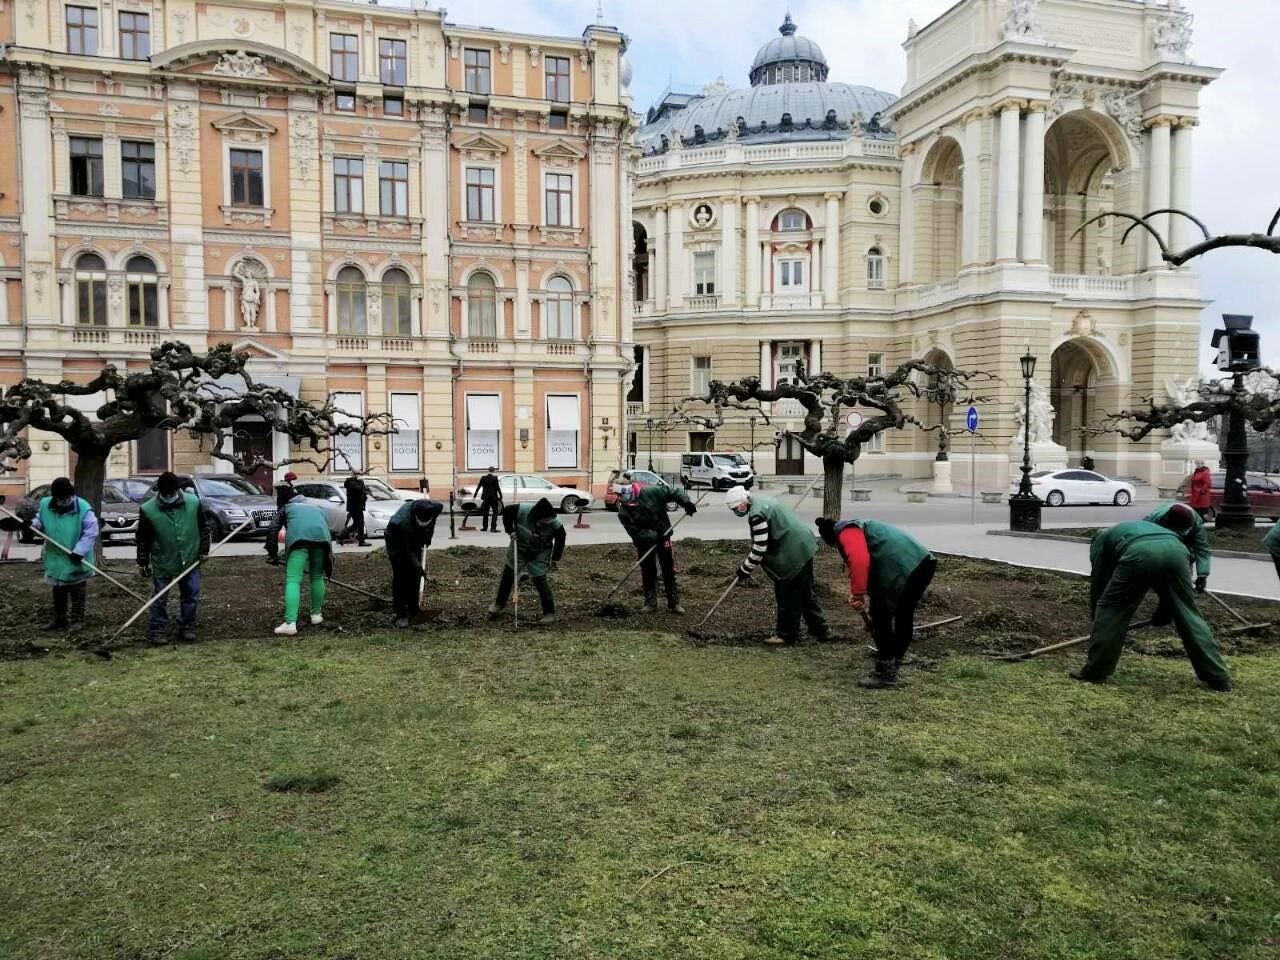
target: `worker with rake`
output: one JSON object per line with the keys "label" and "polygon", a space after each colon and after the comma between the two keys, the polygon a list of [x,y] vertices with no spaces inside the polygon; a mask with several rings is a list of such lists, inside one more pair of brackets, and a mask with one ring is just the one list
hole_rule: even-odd
{"label": "worker with rake", "polygon": [[[184,491],[174,473],[166,471],[157,478],[154,496],[144,501],[139,510],[139,522],[136,537],[136,561],[142,576],[152,580],[154,594],[164,593],[172,580],[187,570],[176,588],[180,594],[178,626],[180,640],[193,643],[196,638],[195,628],[201,589],[201,573],[195,562],[209,553],[210,545],[208,516],[194,492]],[[146,636],[148,644],[162,644],[169,624],[168,597],[167,593],[150,606]]]}
{"label": "worker with rake", "polygon": [[555,604],[548,577],[551,567],[563,556],[566,540],[566,533],[553,505],[544,497],[533,504],[513,504],[504,508],[501,515],[504,529],[511,538],[495,599],[488,609],[489,620],[498,620],[517,585],[516,570],[518,564],[519,575],[531,579],[540,599],[542,614],[539,622],[544,625],[556,622]]}
{"label": "worker with rake", "polygon": [[328,577],[332,571],[332,552],[331,535],[324,512],[317,506],[302,501],[297,491],[292,488],[277,488],[285,498],[284,507],[277,511],[276,518],[268,532],[265,546],[270,564],[279,565],[279,533],[283,528],[285,535],[285,568],[284,621],[273,630],[279,636],[296,636],[301,596],[301,581],[309,571],[310,589],[310,623],[317,626],[323,623],[323,607]]}
{"label": "worker with rake", "polygon": [[831,631],[814,591],[813,558],[819,549],[816,537],[790,508],[770,498],[751,495],[744,487],[734,486],[724,494],[726,505],[735,515],[748,518],[752,541],[751,550],[734,576],[740,584],[748,582],[755,568],[761,565],[774,585],[777,610],[775,634],[764,641],[768,645],[788,645],[798,642],[800,623],[803,618],[811,639],[820,642],[830,641]]}
{"label": "worker with rake", "polygon": [[1091,584],[1090,607],[1093,623],[1086,663],[1071,678],[1090,683],[1103,683],[1113,674],[1121,654],[1130,621],[1148,590],[1156,591],[1160,608],[1168,611],[1198,678],[1212,689],[1225,692],[1231,689],[1229,674],[1209,628],[1197,609],[1189,573],[1189,551],[1182,537],[1194,512],[1181,503],[1166,510],[1158,523],[1146,520],[1121,523],[1099,533],[1091,543]]}
{"label": "worker with rake", "polygon": [[680,603],[671,539],[672,527],[668,520],[668,505],[677,503],[689,516],[696,513],[697,507],[682,489],[664,484],[641,486],[628,482],[629,474],[623,474],[623,482],[618,488],[618,518],[635,546],[640,559],[644,599],[641,613],[655,613],[657,609],[657,574],[660,565],[668,608],[671,613],[682,615],[686,612]]}
{"label": "worker with rake", "polygon": [[815,521],[823,541],[837,549],[844,561],[850,578],[849,603],[867,622],[877,650],[872,673],[858,683],[868,689],[892,688],[897,685],[900,666],[914,636],[916,610],[936,572],[937,562],[927,549],[903,531],[889,524],[873,520],[835,521],[821,517]]}
{"label": "worker with rake", "polygon": [[45,544],[42,555],[44,582],[52,588],[52,619],[42,628],[48,631],[68,629],[77,634],[84,628],[87,582],[95,573],[84,560],[94,553],[99,533],[98,519],[87,501],[78,496],[69,477],[58,477],[52,483],[49,495],[40,500],[30,526],[56,545]]}
{"label": "worker with rake", "polygon": [[402,629],[407,628],[418,613],[421,581],[425,574],[425,552],[432,542],[437,519],[443,510],[443,504],[427,498],[420,498],[403,504],[392,517],[385,530],[385,548],[392,570],[392,603],[395,627]]}

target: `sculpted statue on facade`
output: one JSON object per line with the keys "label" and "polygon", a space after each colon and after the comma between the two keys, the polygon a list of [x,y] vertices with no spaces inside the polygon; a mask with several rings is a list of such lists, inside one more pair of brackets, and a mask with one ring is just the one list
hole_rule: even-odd
{"label": "sculpted statue on facade", "polygon": [[[1173,404],[1179,407],[1185,407],[1200,399],[1200,380],[1198,376],[1192,376],[1183,381],[1171,379],[1165,381],[1166,392]],[[1209,442],[1208,424],[1185,420],[1171,427],[1171,441],[1176,443]]]}
{"label": "sculpted statue on facade", "polygon": [[1194,16],[1185,7],[1182,0],[1169,0],[1168,13],[1154,28],[1153,39],[1154,50],[1160,59],[1181,62],[1190,62],[1188,52],[1192,42],[1193,24]]}
{"label": "sculpted statue on facade", "polygon": [[[1053,443],[1053,421],[1054,409],[1051,403],[1047,389],[1041,384],[1033,382],[1031,386],[1030,409],[1030,444]],[[1022,446],[1027,415],[1024,404],[1020,402],[1015,410],[1015,418],[1018,428],[1014,438],[1014,446]]]}
{"label": "sculpted statue on facade", "polygon": [[1038,0],[1010,0],[1009,8],[1004,21],[1004,38],[1014,40],[1040,40],[1040,34],[1036,16]]}
{"label": "sculpted statue on facade", "polygon": [[236,268],[234,274],[241,282],[240,307],[244,329],[256,329],[261,300],[261,290],[259,280],[255,277],[246,263],[242,261]]}

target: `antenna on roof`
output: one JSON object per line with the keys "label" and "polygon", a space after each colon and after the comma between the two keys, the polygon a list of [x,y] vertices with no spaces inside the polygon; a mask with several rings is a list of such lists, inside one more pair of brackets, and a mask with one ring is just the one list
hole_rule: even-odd
{"label": "antenna on roof", "polygon": [[598,25],[603,25],[603,11],[602,7],[603,5],[602,0],[597,0],[596,23]]}

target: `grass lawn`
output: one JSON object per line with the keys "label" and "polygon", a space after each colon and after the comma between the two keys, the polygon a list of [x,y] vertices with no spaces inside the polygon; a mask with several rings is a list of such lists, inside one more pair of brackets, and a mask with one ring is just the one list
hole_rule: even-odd
{"label": "grass lawn", "polygon": [[959,655],[913,671],[904,690],[875,694],[856,689],[861,646],[697,647],[668,633],[604,632],[500,634],[468,630],[415,637],[310,636],[135,651],[106,663],[68,655],[0,664],[0,956],[14,960],[506,958],[1016,958],[1137,960],[1277,957],[1280,938],[1280,657],[1236,656],[1237,693],[1223,697],[1197,688],[1185,659],[1126,655],[1114,684],[1094,689],[1067,681],[1062,660],[1005,665]]}

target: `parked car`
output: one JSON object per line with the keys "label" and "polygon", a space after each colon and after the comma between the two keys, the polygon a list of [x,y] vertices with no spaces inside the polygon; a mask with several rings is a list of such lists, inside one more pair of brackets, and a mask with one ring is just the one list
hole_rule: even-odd
{"label": "parked car", "polygon": [[[1068,469],[1056,471],[1034,471],[1030,476],[1033,492],[1046,506],[1055,507],[1067,504],[1113,504],[1117,506],[1127,506],[1135,497],[1134,487],[1127,482],[1110,479],[1096,472],[1079,469]],[[1016,493],[1019,481],[1012,481],[1011,486]]]}
{"label": "parked car", "polygon": [[[605,510],[614,511],[618,510],[618,494],[614,486],[621,482],[622,470],[614,469],[610,474],[604,497]],[[638,483],[642,487],[662,485],[667,485],[666,481],[659,475],[649,470],[636,469],[630,470],[633,483]],[[668,510],[674,512],[679,506],[675,504],[669,504]]]}
{"label": "parked car", "polygon": [[[536,475],[520,474],[502,474],[498,477],[504,505],[533,503],[543,498],[547,499],[563,513],[576,513],[590,506],[593,499],[590,494],[574,488],[558,486]],[[477,487],[460,487],[457,493],[458,506],[465,513],[477,512],[480,508]]]}
{"label": "parked car", "polygon": [[[295,488],[303,499],[321,508],[325,514],[330,531],[335,537],[340,537],[346,527],[347,517],[346,501],[347,497],[342,480],[313,479],[295,482]],[[369,483],[369,478],[365,478],[368,491],[368,500],[365,511],[365,532],[367,537],[383,537],[392,517],[405,501],[391,492],[384,484]]]}
{"label": "parked car", "polygon": [[[103,487],[100,521],[100,535],[104,547],[117,540],[133,540],[136,536],[139,519],[139,505],[125,495],[123,480],[107,480]],[[38,507],[39,501],[50,494],[50,485],[46,484],[32,489],[23,499],[16,511],[24,517],[28,510],[32,515]],[[19,537],[22,543],[36,543],[39,538],[24,531]]]}
{"label": "parked car", "polygon": [[[274,496],[265,495],[246,480],[233,475],[221,474],[197,474],[193,476],[178,475],[179,482],[185,486],[193,486],[209,516],[210,536],[214,541],[222,539],[249,519],[254,522],[240,537],[264,536],[276,517],[276,502]],[[145,478],[131,477],[130,481]]]}
{"label": "parked car", "polygon": [[696,452],[683,454],[681,458],[681,483],[687,488],[697,486],[709,486],[714,490],[725,490],[738,485],[751,489],[754,484],[754,475],[747,461],[741,456],[734,453]]}
{"label": "parked car", "polygon": [[[1252,511],[1259,517],[1268,517],[1272,522],[1280,520],[1280,484],[1264,474],[1256,472],[1246,472],[1247,490],[1246,494]],[[1213,519],[1222,501],[1226,474],[1224,470],[1211,471],[1211,503],[1206,515],[1206,519]],[[1189,477],[1178,488],[1177,499],[1186,501]]]}
{"label": "parked car", "polygon": [[366,475],[362,478],[369,489],[371,498],[375,487],[386,494],[391,498],[403,501],[421,499],[428,495],[416,489],[406,489],[393,486],[381,478]]}

